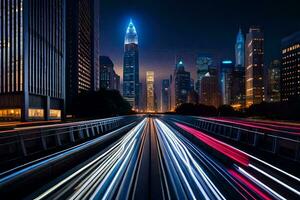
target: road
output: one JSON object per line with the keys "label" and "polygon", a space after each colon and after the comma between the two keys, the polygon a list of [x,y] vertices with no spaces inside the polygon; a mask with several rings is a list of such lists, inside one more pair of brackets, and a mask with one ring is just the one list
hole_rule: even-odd
{"label": "road", "polygon": [[[103,148],[99,149],[89,158],[74,166],[70,164],[69,169],[43,184],[40,184],[27,194],[26,199],[300,199],[300,178],[288,171],[282,169],[257,156],[236,147],[200,130],[188,125],[183,117],[175,119],[171,117],[159,116],[146,117]],[[80,151],[74,147],[44,159],[33,162],[19,168],[0,174],[0,192],[2,183],[29,170],[33,170],[43,163],[49,162],[58,156],[67,156],[75,151]],[[116,132],[112,132],[93,140],[99,140],[110,137],[110,134],[120,134]],[[97,142],[92,140],[87,144],[83,144],[77,147],[82,148],[86,145]],[[5,193],[8,197],[13,197],[13,193]],[[260,123],[249,121],[248,124]],[[282,123],[275,126],[284,126]]]}

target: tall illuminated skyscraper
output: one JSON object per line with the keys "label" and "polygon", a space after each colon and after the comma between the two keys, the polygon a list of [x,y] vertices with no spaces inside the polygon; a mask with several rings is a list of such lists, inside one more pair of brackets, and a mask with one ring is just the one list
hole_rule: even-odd
{"label": "tall illuminated skyscraper", "polygon": [[66,57],[65,50],[65,0],[42,0],[19,0],[13,1],[1,0],[0,13],[0,100],[0,119],[19,120],[38,120],[59,119],[64,115],[65,95],[65,61]]}
{"label": "tall illuminated skyscraper", "polygon": [[267,95],[266,100],[269,102],[279,102],[281,99],[280,90],[281,66],[281,62],[278,60],[273,60],[268,67],[267,74]]}
{"label": "tall illuminated skyscraper", "polygon": [[73,104],[80,93],[99,89],[99,36],[96,35],[99,34],[99,16],[98,9],[96,9],[99,5],[97,0],[66,0],[66,13],[67,19],[66,28],[66,52],[67,56],[66,61],[66,91],[67,113],[72,114],[75,109],[76,109]]}
{"label": "tall illuminated skyscraper", "polygon": [[281,79],[281,100],[285,102],[286,101],[292,101],[299,102],[300,98],[300,31],[292,34],[282,39],[282,56]]}
{"label": "tall illuminated skyscraper", "polygon": [[243,36],[241,28],[240,28],[238,33],[237,35],[235,47],[235,53],[236,61],[235,65],[240,67],[244,67],[245,59],[245,45],[244,36]]}
{"label": "tall illuminated skyscraper", "polygon": [[229,103],[230,105],[231,96],[232,82],[232,78],[234,67],[234,65],[232,61],[230,60],[225,60],[221,62],[220,69],[220,82],[221,90],[222,104],[228,105]]}
{"label": "tall illuminated skyscraper", "polygon": [[154,82],[154,72],[152,71],[147,71],[146,74],[146,79],[147,95],[147,111],[150,112],[154,112],[155,110],[155,99]]}
{"label": "tall illuminated skyscraper", "polygon": [[188,99],[188,95],[190,90],[190,85],[191,81],[190,76],[190,72],[185,71],[185,67],[184,63],[182,59],[178,59],[180,60],[177,60],[176,67],[171,82],[171,110],[173,110],[179,105],[183,103],[187,103]]}
{"label": "tall illuminated skyscraper", "polygon": [[123,71],[123,96],[130,104],[134,109],[138,109],[139,101],[139,62],[138,41],[138,37],[136,29],[131,19],[127,29],[125,37],[124,46],[124,50]]}
{"label": "tall illuminated skyscraper", "polygon": [[263,80],[264,66],[264,38],[263,33],[260,28],[256,27],[251,27],[246,37],[246,66],[245,64],[246,70],[245,76],[246,82],[246,108],[253,104],[257,104],[261,103],[264,99],[264,84]]}

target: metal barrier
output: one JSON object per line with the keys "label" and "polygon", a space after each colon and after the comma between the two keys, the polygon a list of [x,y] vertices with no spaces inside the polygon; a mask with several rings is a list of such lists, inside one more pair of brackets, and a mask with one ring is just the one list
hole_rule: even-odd
{"label": "metal barrier", "polygon": [[261,150],[269,152],[275,155],[278,155],[295,161],[300,162],[300,140],[299,136],[294,136],[296,137],[290,138],[284,137],[269,133],[262,132],[258,130],[252,130],[239,127],[218,122],[203,119],[199,118],[195,119],[193,118],[185,117],[184,123],[185,122],[194,127],[217,136],[223,137],[231,140],[237,142],[251,146]]}
{"label": "metal barrier", "polygon": [[45,151],[65,146],[71,146],[98,136],[134,121],[139,117],[136,116],[121,116],[117,117],[102,119],[76,122],[52,125],[38,126],[39,127],[22,128],[11,131],[5,132],[0,134],[0,155],[1,159],[0,164],[10,162],[14,160],[22,158]]}

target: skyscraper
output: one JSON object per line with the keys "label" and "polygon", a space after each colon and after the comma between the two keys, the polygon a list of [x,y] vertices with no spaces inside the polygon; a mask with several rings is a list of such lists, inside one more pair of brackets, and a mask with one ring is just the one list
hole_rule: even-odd
{"label": "skyscraper", "polygon": [[281,97],[282,101],[299,101],[300,97],[300,32],[296,32],[287,37],[282,40],[282,59],[281,82]]}
{"label": "skyscraper", "polygon": [[93,46],[92,50],[93,68],[93,83],[94,91],[96,91],[100,89],[100,65],[99,61],[100,51],[100,33],[99,35],[100,29],[100,1],[98,0],[92,0],[92,28],[93,32],[91,37],[92,37]]}
{"label": "skyscraper", "polygon": [[240,110],[245,107],[245,68],[243,67],[235,66],[233,71],[232,72],[232,77],[231,86],[230,104],[234,109],[239,110]]}
{"label": "skyscraper", "polygon": [[179,59],[176,64],[176,69],[175,67],[174,75],[172,78],[172,86],[171,91],[172,89],[171,102],[171,110],[173,110],[179,105],[183,103],[187,103],[188,97],[188,93],[190,90],[190,82],[191,84],[190,77],[190,72],[185,71],[185,67],[182,59]]}
{"label": "skyscraper", "polygon": [[221,62],[220,68],[220,84],[221,88],[222,104],[226,104],[226,105],[230,104],[231,96],[232,77],[234,68],[234,65],[232,61],[228,60],[225,60]]}
{"label": "skyscraper", "polygon": [[65,1],[61,0],[42,0],[1,1],[0,18],[0,119],[24,120],[23,121],[38,119],[39,120],[59,119],[64,115],[65,93],[65,61],[66,57],[65,52]]}
{"label": "skyscraper", "polygon": [[154,72],[152,71],[147,71],[146,74],[146,79],[147,95],[147,99],[146,97],[147,103],[147,111],[150,112],[154,112],[155,110],[155,96],[154,79]]}
{"label": "skyscraper", "polygon": [[244,67],[245,59],[245,45],[244,36],[243,36],[241,28],[240,28],[236,38],[235,51],[235,55],[236,61],[235,65],[237,66]]}
{"label": "skyscraper", "polygon": [[[202,55],[198,57],[196,61],[197,73],[197,82],[196,80],[197,87],[198,93],[199,91],[200,93],[201,81],[201,80],[207,73],[212,64],[212,60],[211,58],[207,56],[202,56]],[[199,98],[201,94],[199,93]]]}
{"label": "skyscraper", "polygon": [[170,81],[169,79],[166,79],[162,80],[161,97],[161,112],[166,112],[170,110]]}
{"label": "skyscraper", "polygon": [[[72,114],[74,108],[73,107],[72,103],[80,93],[94,90],[100,87],[93,84],[98,83],[99,72],[98,68],[99,50],[97,44],[99,41],[99,37],[94,34],[99,34],[99,30],[94,30],[94,28],[98,29],[98,15],[96,7],[97,3],[97,0],[66,0],[67,4],[67,8],[66,12],[67,18],[66,47],[67,56],[66,63],[66,77],[67,109],[68,113]],[[98,77],[93,76],[98,75]]]}
{"label": "skyscraper", "polygon": [[264,38],[263,33],[260,28],[256,27],[251,27],[246,37],[246,57],[245,55],[246,61],[246,72],[245,76],[246,80],[246,108],[253,104],[257,104],[261,103],[264,99],[264,84],[263,80],[264,66]]}
{"label": "skyscraper", "polygon": [[130,103],[133,108],[137,109],[139,104],[139,62],[138,41],[138,37],[135,26],[134,25],[131,19],[127,29],[125,37],[124,46],[124,51],[123,72],[123,95],[126,100]]}
{"label": "skyscraper", "polygon": [[273,60],[270,64],[268,68],[267,79],[267,101],[270,102],[278,102],[281,100],[280,93],[280,84],[281,62],[278,60]]}
{"label": "skyscraper", "polygon": [[210,71],[212,72],[207,72],[205,76],[201,79],[200,88],[200,95],[199,100],[200,98],[200,103],[205,105],[214,106],[217,108],[220,106],[221,102],[220,102],[219,83],[218,78],[216,73],[213,73],[216,71]]}
{"label": "skyscraper", "polygon": [[109,57],[105,56],[100,56],[100,88],[107,89],[115,89],[113,88],[114,86],[114,65],[112,61]]}
{"label": "skyscraper", "polygon": [[245,105],[245,53],[245,44],[244,37],[241,30],[240,28],[236,38],[235,51],[235,55],[236,61],[235,66],[232,72],[230,90],[230,99],[229,103],[234,109],[241,110]]}

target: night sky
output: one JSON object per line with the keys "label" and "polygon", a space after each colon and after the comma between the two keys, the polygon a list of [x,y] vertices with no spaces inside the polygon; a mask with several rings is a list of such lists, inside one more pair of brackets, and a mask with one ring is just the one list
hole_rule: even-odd
{"label": "night sky", "polygon": [[196,69],[195,64],[195,57],[199,54],[208,54],[212,56],[216,63],[223,59],[234,59],[234,48],[236,36],[239,26],[241,26],[244,34],[248,31],[250,25],[259,25],[264,30],[265,36],[265,63],[268,64],[273,59],[280,58],[280,42],[282,38],[293,32],[300,30],[300,0],[286,0],[282,1],[274,0],[205,0],[180,0],[182,1],[171,0],[101,0],[100,5],[100,20],[101,54],[110,56],[114,63],[118,74],[122,76],[123,50],[124,34],[131,17],[137,29],[139,37],[140,63],[140,78],[143,82],[146,70],[154,70],[156,73],[156,79],[160,81],[161,79],[166,78],[173,72],[175,56],[180,54],[184,58],[186,65],[186,69],[192,73],[194,78]]}

